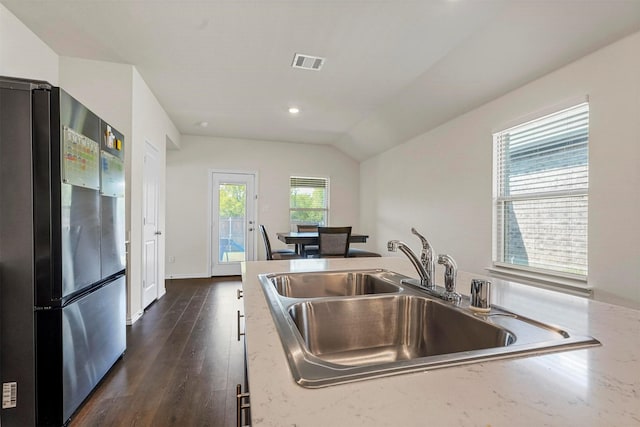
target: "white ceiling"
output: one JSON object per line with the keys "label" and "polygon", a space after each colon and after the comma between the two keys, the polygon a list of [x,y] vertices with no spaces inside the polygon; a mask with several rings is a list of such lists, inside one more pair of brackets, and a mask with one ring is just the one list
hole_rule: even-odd
{"label": "white ceiling", "polygon": [[[205,135],[309,143],[333,144],[359,161],[384,151],[622,37],[640,30],[640,0],[199,0],[0,0],[3,4],[59,55],[134,64],[182,134]],[[295,52],[328,58],[320,72],[294,69],[290,66]],[[286,111],[291,104],[300,107],[301,113],[294,118]],[[196,125],[203,121],[210,123],[206,129]]]}

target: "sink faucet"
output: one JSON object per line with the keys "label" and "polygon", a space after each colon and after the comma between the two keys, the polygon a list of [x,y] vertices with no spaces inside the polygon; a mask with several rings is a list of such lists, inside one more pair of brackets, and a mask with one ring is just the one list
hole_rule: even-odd
{"label": "sink faucet", "polygon": [[434,252],[432,247],[424,236],[421,235],[415,228],[411,228],[412,233],[420,238],[422,245],[422,250],[419,259],[416,255],[404,242],[397,240],[392,240],[388,241],[387,246],[388,251],[395,252],[399,249],[408,257],[417,271],[420,277],[419,281],[412,279],[407,279],[402,282],[421,286],[426,292],[441,299],[458,304],[461,300],[461,295],[456,292],[456,285],[457,265],[451,256],[444,254],[438,256],[438,263],[445,267],[444,277],[445,287],[436,286],[435,277],[435,271]]}
{"label": "sink faucet", "polygon": [[401,241],[397,240],[390,240],[387,244],[387,248],[389,252],[395,252],[399,249],[407,256],[417,270],[420,277],[420,285],[426,288],[432,288],[434,285],[433,278],[425,268],[413,251],[409,248],[407,244]]}
{"label": "sink faucet", "polygon": [[420,285],[425,288],[430,289],[435,289],[436,285],[435,280],[435,271],[434,252],[432,247],[424,236],[419,233],[413,226],[410,231],[420,239],[422,247],[419,259],[411,249],[403,242],[396,240],[389,241],[387,245],[388,251],[394,252],[399,248],[410,260],[420,275]]}
{"label": "sink faucet", "polygon": [[438,263],[444,265],[445,269],[444,277],[445,287],[445,291],[442,295],[442,298],[448,301],[459,302],[461,299],[461,295],[456,292],[456,284],[457,266],[454,260],[448,255],[444,254],[438,256]]}
{"label": "sink faucet", "polygon": [[431,288],[435,287],[435,270],[434,253],[433,248],[425,237],[419,233],[416,229],[412,227],[410,232],[415,235],[421,240],[422,248],[420,256],[420,260],[424,268],[428,274],[429,280],[425,287]]}

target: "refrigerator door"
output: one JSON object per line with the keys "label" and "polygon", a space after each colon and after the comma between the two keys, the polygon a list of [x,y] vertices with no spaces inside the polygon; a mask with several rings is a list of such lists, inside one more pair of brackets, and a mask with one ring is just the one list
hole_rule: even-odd
{"label": "refrigerator door", "polygon": [[100,220],[99,163],[100,118],[59,88],[52,87],[48,90],[36,90],[32,91],[33,113],[33,186],[34,210],[36,277],[35,290],[37,307],[57,307],[100,280]]}
{"label": "refrigerator door", "polygon": [[101,280],[100,251],[100,196],[96,190],[66,184],[62,184],[61,198],[62,202],[61,218],[62,252],[62,298],[66,297],[79,291]]}
{"label": "refrigerator door", "polygon": [[115,197],[101,196],[102,227],[101,228],[101,274],[104,279],[125,269],[126,262],[125,241],[125,205],[124,198],[120,197]]}
{"label": "refrigerator door", "polygon": [[[101,280],[100,251],[100,241],[101,237],[99,180],[100,174],[100,119],[93,113],[61,89],[53,93],[60,98],[52,97],[60,105],[59,112],[60,120],[59,125],[54,121],[51,125],[56,128],[54,137],[59,137],[61,166],[59,178],[60,192],[61,259],[62,271],[62,286],[60,298],[64,300]],[[52,151],[52,170],[56,171],[53,165],[57,153]],[[52,187],[58,183],[53,180]]]}
{"label": "refrigerator door", "polygon": [[126,265],[125,228],[125,190],[124,137],[121,133],[104,121],[100,122],[101,131],[100,150],[100,168],[101,220],[101,255],[102,277],[107,278],[124,270]]}
{"label": "refrigerator door", "polygon": [[62,294],[63,298],[81,290],[100,280],[100,197],[97,191],[73,185],[62,184],[62,210],[61,214],[62,230]]}

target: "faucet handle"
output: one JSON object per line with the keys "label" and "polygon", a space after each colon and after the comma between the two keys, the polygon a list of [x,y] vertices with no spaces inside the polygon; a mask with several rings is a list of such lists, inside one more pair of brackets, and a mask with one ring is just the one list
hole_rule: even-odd
{"label": "faucet handle", "polygon": [[431,250],[431,247],[427,239],[414,228],[412,226],[411,231],[411,233],[418,237],[420,239],[423,251],[424,250]]}
{"label": "faucet handle", "polygon": [[431,285],[435,286],[435,279],[434,281],[435,271],[434,252],[433,248],[425,237],[412,227],[410,232],[415,235],[420,239],[422,248],[420,254],[420,261],[423,266],[428,273],[431,278]]}

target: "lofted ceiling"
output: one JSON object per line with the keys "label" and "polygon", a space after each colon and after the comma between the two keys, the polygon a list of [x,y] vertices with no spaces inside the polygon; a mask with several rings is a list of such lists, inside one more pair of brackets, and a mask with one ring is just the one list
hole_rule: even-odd
{"label": "lofted ceiling", "polygon": [[[13,13],[59,55],[134,65],[182,134],[324,144],[332,144],[359,161],[388,149],[591,52],[640,29],[640,0],[171,0],[0,0]],[[291,65],[295,52],[327,58],[321,71],[295,70]],[[296,116],[289,115],[288,108],[295,105],[302,111]]]}

